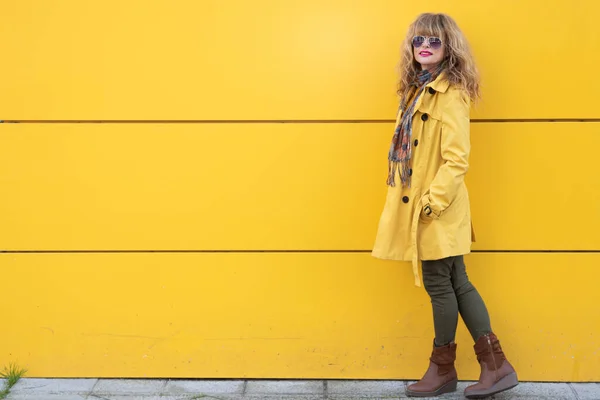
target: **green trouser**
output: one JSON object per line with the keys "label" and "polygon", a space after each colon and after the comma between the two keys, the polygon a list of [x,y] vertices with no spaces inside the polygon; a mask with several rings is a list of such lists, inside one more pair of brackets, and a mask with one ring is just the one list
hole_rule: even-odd
{"label": "green trouser", "polygon": [[492,332],[489,315],[484,302],[476,289],[469,280],[466,271],[463,256],[456,256],[437,260],[422,262],[424,286],[430,297],[433,309],[435,336],[435,346],[444,346],[455,340],[459,312],[475,342],[480,337]]}

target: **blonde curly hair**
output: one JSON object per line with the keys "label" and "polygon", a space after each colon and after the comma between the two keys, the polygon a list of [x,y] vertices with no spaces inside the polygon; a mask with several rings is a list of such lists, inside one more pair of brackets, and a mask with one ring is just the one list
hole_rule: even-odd
{"label": "blonde curly hair", "polygon": [[445,14],[423,13],[411,24],[402,45],[399,72],[398,93],[401,98],[405,98],[410,90],[410,84],[414,82],[421,67],[414,57],[412,42],[413,37],[418,35],[439,37],[442,41],[445,53],[444,55],[446,78],[451,84],[464,90],[473,102],[480,98],[480,77],[468,43],[465,37],[455,21],[449,16]]}

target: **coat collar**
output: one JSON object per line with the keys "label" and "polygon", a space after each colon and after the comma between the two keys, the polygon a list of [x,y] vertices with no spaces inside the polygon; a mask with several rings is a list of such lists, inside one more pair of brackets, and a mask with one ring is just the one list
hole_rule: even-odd
{"label": "coat collar", "polygon": [[445,93],[448,89],[450,85],[449,81],[446,78],[446,72],[444,71],[433,81],[426,85],[427,89],[429,86],[437,92]]}

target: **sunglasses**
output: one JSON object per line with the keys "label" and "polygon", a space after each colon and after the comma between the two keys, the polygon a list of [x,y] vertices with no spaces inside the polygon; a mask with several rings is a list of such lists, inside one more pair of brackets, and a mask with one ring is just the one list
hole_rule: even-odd
{"label": "sunglasses", "polygon": [[412,45],[416,48],[422,47],[427,40],[428,45],[433,49],[437,49],[441,48],[442,44],[442,42],[440,38],[436,37],[415,36],[412,40]]}

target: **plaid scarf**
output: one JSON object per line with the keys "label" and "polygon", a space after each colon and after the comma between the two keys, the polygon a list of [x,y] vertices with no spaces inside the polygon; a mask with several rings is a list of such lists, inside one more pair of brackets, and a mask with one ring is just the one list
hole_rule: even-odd
{"label": "plaid scarf", "polygon": [[[411,140],[412,132],[412,118],[415,106],[427,84],[435,80],[445,68],[445,63],[442,63],[433,71],[424,70],[420,71],[411,86],[408,97],[404,97],[401,102],[400,107],[403,111],[402,118],[395,130],[388,155],[389,167],[387,182],[388,186],[395,186],[395,174],[397,169],[400,169],[400,173],[402,185],[410,187],[410,163],[412,152],[412,144]],[[412,97],[414,97],[410,105],[405,104]]]}

